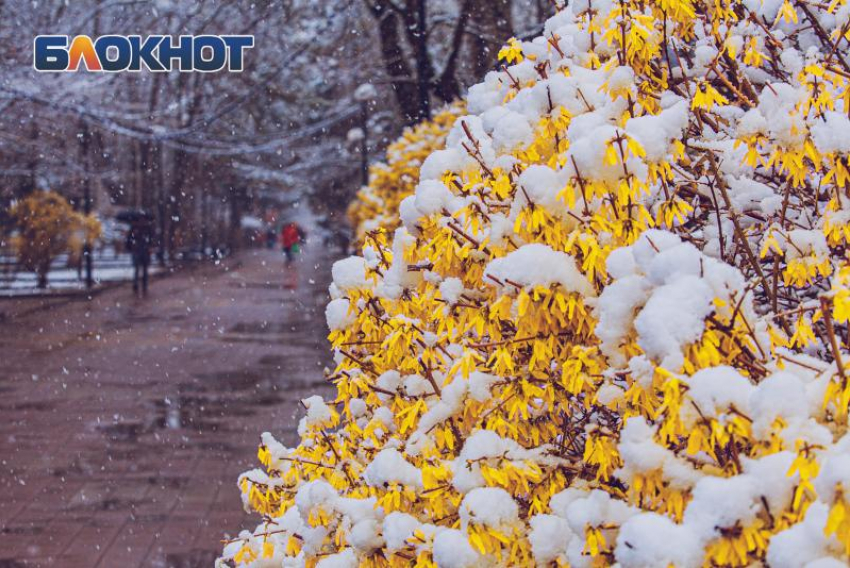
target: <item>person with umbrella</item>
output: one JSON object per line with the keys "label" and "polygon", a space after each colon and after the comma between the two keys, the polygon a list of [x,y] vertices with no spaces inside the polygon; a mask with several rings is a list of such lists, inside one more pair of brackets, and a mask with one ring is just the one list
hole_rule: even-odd
{"label": "person with umbrella", "polygon": [[152,217],[145,211],[127,211],[116,217],[120,221],[129,223],[130,227],[126,239],[126,250],[131,255],[133,267],[133,290],[135,295],[147,296],[148,280],[148,271],[151,256],[150,252],[153,240]]}

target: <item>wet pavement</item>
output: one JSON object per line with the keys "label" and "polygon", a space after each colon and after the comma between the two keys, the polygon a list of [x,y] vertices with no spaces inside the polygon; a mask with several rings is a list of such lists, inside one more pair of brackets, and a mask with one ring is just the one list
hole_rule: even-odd
{"label": "wet pavement", "polygon": [[134,300],[128,286],[103,292],[90,301],[71,302],[0,322],[0,568],[27,566],[96,567],[211,567],[224,538],[257,523],[242,511],[236,480],[240,472],[256,466],[256,448],[261,432],[268,430],[295,444],[299,400],[317,392],[331,393],[323,379],[323,369],[331,364],[324,315],[332,259],[314,246],[307,246],[303,257],[287,269],[278,251],[246,251],[220,264],[189,269],[154,283],[148,300]]}

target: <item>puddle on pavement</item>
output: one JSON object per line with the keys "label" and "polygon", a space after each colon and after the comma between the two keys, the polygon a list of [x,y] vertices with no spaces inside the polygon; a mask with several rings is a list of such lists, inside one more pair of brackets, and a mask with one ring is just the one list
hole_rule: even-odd
{"label": "puddle on pavement", "polygon": [[[277,405],[285,401],[284,390],[280,384],[280,378],[274,370],[264,367],[260,369],[253,369],[195,374],[192,381],[179,384],[177,394],[149,401],[150,414],[143,419],[125,420],[101,425],[97,428],[105,434],[111,443],[138,443],[142,437],[166,430],[205,433],[214,433],[228,430],[237,418],[252,415],[263,408]],[[206,442],[214,445],[217,450],[227,449],[217,442]]]}
{"label": "puddle on pavement", "polygon": [[150,565],[154,568],[196,568],[206,566],[213,566],[218,556],[217,551],[209,550],[194,550],[184,553],[171,553],[152,560]]}
{"label": "puddle on pavement", "polygon": [[82,455],[77,455],[68,466],[62,467],[49,468],[50,474],[58,478],[73,476],[85,476],[90,475],[96,471],[96,467],[89,459]]}
{"label": "puddle on pavement", "polygon": [[111,443],[137,443],[142,437],[163,430],[182,430],[213,433],[227,429],[224,419],[228,416],[239,416],[240,413],[229,408],[225,402],[194,396],[178,396],[173,398],[152,400],[149,404],[153,412],[143,420],[118,421],[110,424],[101,425],[98,429],[105,434]]}
{"label": "puddle on pavement", "polygon": [[[279,370],[283,370],[286,366],[292,376],[298,376],[307,371],[312,372],[312,367],[302,367],[284,364],[294,359],[286,355],[287,351],[296,355],[295,359],[306,353],[330,353],[324,327],[315,325],[316,314],[306,313],[301,313],[302,319],[291,319],[284,323],[264,321],[256,322],[241,322],[234,325],[223,335],[219,337],[220,341],[229,344],[254,344],[279,347],[280,351],[279,361],[272,366]],[[261,359],[259,365],[269,365]]]}
{"label": "puddle on pavement", "polygon": [[204,452],[221,454],[222,455],[234,455],[239,451],[244,449],[243,447],[239,447],[229,443],[220,441],[216,442],[194,442],[192,446]]}
{"label": "puddle on pavement", "polygon": [[270,322],[241,322],[231,327],[227,333],[242,334],[276,334],[289,333],[295,331],[294,326]]}
{"label": "puddle on pavement", "polygon": [[181,385],[181,389],[192,391],[206,392],[229,393],[254,389],[258,394],[272,392],[278,389],[277,382],[266,369],[246,369],[237,371],[226,371],[195,374],[192,382]]}
{"label": "puddle on pavement", "polygon": [[140,503],[136,500],[122,499],[110,497],[94,502],[92,506],[97,509],[103,511],[122,511],[131,510]]}
{"label": "puddle on pavement", "polygon": [[158,322],[160,318],[153,314],[140,314],[130,312],[122,315],[116,318],[106,319],[103,323],[103,328],[95,332],[88,332],[89,337],[109,331],[128,329],[132,328],[134,325]]}
{"label": "puddle on pavement", "polygon": [[145,425],[140,422],[116,422],[118,423],[102,425],[98,429],[106,434],[109,441],[116,442],[135,442],[141,434],[146,431]]}
{"label": "puddle on pavement", "polygon": [[[41,412],[55,409],[56,403],[51,401],[27,401],[23,402],[14,403],[7,405],[0,405],[0,410],[5,410],[27,412],[34,411]],[[2,393],[4,389],[0,389],[0,393]]]}
{"label": "puddle on pavement", "polygon": [[275,290],[279,290],[283,287],[280,283],[272,282],[267,282],[263,283],[259,282],[249,282],[245,283],[230,283],[230,287],[234,288],[245,289],[260,289]]}
{"label": "puddle on pavement", "polygon": [[[161,399],[153,401],[153,405],[156,410],[154,424],[158,429],[177,430],[183,429],[195,431],[212,432],[227,430],[227,420],[234,417],[248,416],[253,413],[243,407],[245,401],[238,399],[220,399],[209,396],[198,396],[190,394],[182,394],[172,398]],[[256,404],[273,404],[279,402],[281,398],[277,398],[270,402],[266,402],[267,397],[253,401]]]}
{"label": "puddle on pavement", "polygon": [[[30,525],[5,526],[0,530],[0,534],[5,534],[19,536],[34,536],[44,533],[44,527],[33,525],[35,524],[28,524]],[[0,564],[0,568],[4,565]]]}
{"label": "puddle on pavement", "polygon": [[294,322],[290,321],[285,323],[271,322],[261,322],[239,323],[229,329],[226,335],[220,338],[224,341],[232,341],[240,339],[260,342],[267,341],[267,337],[274,337],[284,350],[289,346],[296,347],[307,347],[313,349],[326,347],[326,338],[324,334],[319,335],[312,329],[312,325],[307,321],[302,322],[298,321]]}
{"label": "puddle on pavement", "polygon": [[163,488],[182,489],[188,486],[190,481],[189,477],[183,476],[169,476],[151,475],[147,480],[149,484]]}
{"label": "puddle on pavement", "polygon": [[288,362],[288,357],[281,355],[267,355],[260,358],[258,362],[261,365],[269,367],[273,367],[279,370]]}

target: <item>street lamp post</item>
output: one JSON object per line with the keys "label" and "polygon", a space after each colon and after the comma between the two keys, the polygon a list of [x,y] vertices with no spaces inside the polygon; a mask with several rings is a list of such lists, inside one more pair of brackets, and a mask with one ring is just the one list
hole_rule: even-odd
{"label": "street lamp post", "polygon": [[[92,210],[91,187],[89,167],[89,154],[90,134],[88,126],[85,122],[82,122],[81,148],[82,152],[83,182],[83,209],[84,215],[88,218]],[[87,231],[83,239],[83,258],[85,265],[85,284],[87,289],[93,288],[93,263],[91,243]]]}
{"label": "street lamp post", "polygon": [[369,150],[368,143],[369,131],[368,127],[369,117],[369,105],[377,96],[377,92],[374,86],[370,83],[366,83],[361,85],[355,90],[354,97],[360,104],[360,127],[361,179],[362,185],[365,186],[369,184]]}
{"label": "street lamp post", "polygon": [[360,115],[362,135],[360,146],[361,154],[361,177],[363,186],[367,186],[369,183],[369,161],[368,138],[369,134],[368,127],[368,115],[369,111],[368,106],[368,102],[361,101],[361,117]]}
{"label": "street lamp post", "polygon": [[201,256],[202,258],[206,257],[209,240],[209,197],[208,192],[204,190],[201,195],[201,221],[202,225],[201,246]]}

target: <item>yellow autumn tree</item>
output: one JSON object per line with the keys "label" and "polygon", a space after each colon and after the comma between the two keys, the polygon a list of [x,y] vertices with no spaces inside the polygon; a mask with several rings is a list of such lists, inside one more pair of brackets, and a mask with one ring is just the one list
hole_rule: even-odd
{"label": "yellow autumn tree", "polygon": [[845,1],[581,0],[561,10],[533,41],[512,40],[500,54],[506,66],[469,90],[466,115],[456,120],[442,148],[423,160],[414,192],[384,214],[400,219],[396,231],[367,233],[361,255],[335,263],[327,316],[337,367],[328,378],[338,389],[334,400],[305,399],[299,446],[290,449],[263,433],[258,467],[238,480],[246,506],[262,516],[260,524],[226,544],[219,566],[426,566],[819,567],[846,566],[850,545],[850,441],[848,434],[850,305],[850,90],[850,5]]}
{"label": "yellow autumn tree", "polygon": [[36,191],[13,205],[10,213],[18,233],[13,241],[19,261],[26,269],[36,273],[39,288],[46,288],[48,281],[48,274],[53,260],[59,255],[69,250],[69,246],[78,233],[81,239],[90,239],[90,243],[98,238],[101,232],[99,222],[92,216],[85,216],[75,212],[65,198],[54,192]]}

